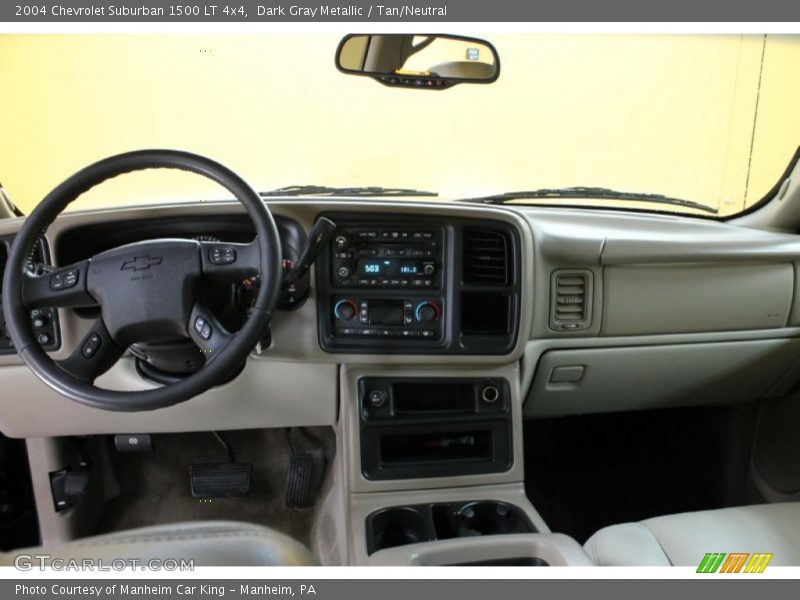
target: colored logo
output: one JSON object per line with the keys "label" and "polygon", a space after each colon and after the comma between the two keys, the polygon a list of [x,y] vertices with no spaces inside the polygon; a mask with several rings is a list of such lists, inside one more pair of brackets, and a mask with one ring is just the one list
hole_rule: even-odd
{"label": "colored logo", "polygon": [[773,553],[706,553],[695,572],[699,573],[763,573],[773,557]]}

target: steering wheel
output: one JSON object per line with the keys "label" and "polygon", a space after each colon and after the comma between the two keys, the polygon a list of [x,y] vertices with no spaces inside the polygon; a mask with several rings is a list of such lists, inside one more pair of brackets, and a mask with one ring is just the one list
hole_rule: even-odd
{"label": "steering wheel", "polygon": [[[49,193],[25,221],[12,246],[3,279],[5,321],[17,352],[35,375],[60,394],[85,405],[112,411],[144,411],[170,406],[189,399],[223,382],[242,364],[267,329],[281,286],[281,249],[278,231],[271,213],[260,197],[244,180],[223,165],[202,156],[174,150],[145,150],[121,154],[96,162],[73,175]],[[169,239],[148,240],[118,247],[41,275],[31,274],[25,266],[39,237],[63,210],[80,195],[104,181],[123,174],[155,168],[178,169],[202,175],[222,185],[243,204],[255,227],[256,239],[248,244]],[[178,336],[190,336],[206,359],[204,366],[184,380],[162,387],[139,391],[117,391],[96,387],[94,380],[113,366],[132,343],[168,340]],[[55,362],[36,342],[31,327],[30,310],[35,307],[80,307],[100,304],[101,313],[69,357]],[[261,283],[252,310],[242,328],[236,333],[227,332],[204,302],[205,293],[212,285],[229,284],[259,272]]]}

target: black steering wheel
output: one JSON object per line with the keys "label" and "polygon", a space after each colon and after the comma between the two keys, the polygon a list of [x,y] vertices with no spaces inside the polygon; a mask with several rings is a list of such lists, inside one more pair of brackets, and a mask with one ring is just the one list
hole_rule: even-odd
{"label": "black steering wheel", "polygon": [[[89,406],[114,411],[143,411],[169,406],[189,399],[226,380],[245,360],[265,332],[278,297],[282,278],[280,241],[276,225],[266,204],[244,180],[221,164],[201,156],[175,150],[144,150],[112,156],[86,167],[55,188],[26,219],[11,248],[3,283],[5,321],[17,352],[34,373],[49,386],[70,399]],[[40,275],[33,275],[25,266],[39,237],[69,203],[91,188],[111,178],[131,172],[156,168],[179,169],[202,175],[222,185],[244,205],[255,227],[256,239],[248,244],[207,242],[179,239],[159,239],[122,246]],[[95,379],[114,365],[132,343],[170,340],[178,336],[189,336],[206,358],[204,366],[182,381],[162,387],[140,391],[113,391],[94,386]],[[101,313],[82,340],[66,359],[53,361],[36,342],[30,323],[30,310],[35,307],[80,307],[100,304]],[[211,286],[239,281],[258,272],[262,281],[252,309],[241,330],[235,333],[227,332],[204,303],[204,292]]]}

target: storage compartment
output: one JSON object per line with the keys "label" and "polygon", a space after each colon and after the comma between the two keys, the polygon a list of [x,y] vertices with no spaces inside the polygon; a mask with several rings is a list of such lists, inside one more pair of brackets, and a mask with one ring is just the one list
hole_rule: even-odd
{"label": "storage compartment", "polygon": [[508,334],[510,322],[510,298],[501,292],[484,293],[480,292],[463,292],[461,296],[461,333],[465,335],[488,335],[495,336]]}
{"label": "storage compartment", "polygon": [[474,412],[476,403],[474,385],[470,383],[403,382],[393,384],[392,395],[394,412],[398,415],[430,413],[428,412],[465,413]]}
{"label": "storage compartment", "polygon": [[612,336],[705,332],[781,328],[786,326],[794,294],[794,270],[791,264],[761,264],[713,264],[614,266],[607,267],[604,272],[604,312],[601,335]]}
{"label": "storage compartment", "polygon": [[506,420],[494,420],[487,422],[415,424],[411,426],[374,426],[365,428],[362,432],[362,470],[365,477],[370,480],[403,479],[425,477],[437,477],[500,472],[508,470],[512,462],[510,422]]}
{"label": "storage compartment", "polygon": [[550,566],[547,562],[539,558],[533,557],[512,557],[510,558],[490,559],[479,561],[459,563],[452,563],[444,566],[534,566],[538,567],[543,566]]}
{"label": "storage compartment", "polygon": [[798,379],[796,366],[800,350],[800,340],[795,338],[748,341],[621,347],[548,351],[540,358],[529,395],[524,406],[525,416],[542,416],[635,410],[699,405],[729,405],[785,393]]}
{"label": "storage compartment", "polygon": [[[383,509],[368,515],[366,525],[368,554],[388,548],[429,541],[468,537],[522,533],[533,533],[537,531],[527,516],[519,507],[503,502],[484,500],[482,501],[427,504]],[[530,564],[528,563],[494,563],[488,560],[485,564]]]}
{"label": "storage compartment", "polygon": [[359,379],[362,471],[366,479],[375,480],[439,477],[502,472],[511,468],[513,460],[511,433],[511,391],[507,380],[500,378],[475,378],[453,379],[440,378],[402,379],[371,377]]}
{"label": "storage compartment", "polygon": [[446,435],[438,432],[432,432],[416,434],[405,434],[387,435],[380,438],[381,466],[416,465],[427,463],[440,463],[448,461],[482,461],[491,460],[492,456],[493,440],[492,431],[457,431]]}

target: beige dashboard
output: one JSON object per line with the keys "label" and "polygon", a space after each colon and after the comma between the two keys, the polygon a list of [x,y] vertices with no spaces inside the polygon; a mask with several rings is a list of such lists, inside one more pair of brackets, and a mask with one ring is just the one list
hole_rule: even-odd
{"label": "beige dashboard", "polygon": [[[37,380],[15,356],[0,356],[0,384],[4,406],[0,410],[0,430],[14,438],[75,434],[176,431],[335,424],[341,415],[340,381],[343,371],[374,366],[400,375],[421,368],[442,376],[465,369],[515,374],[512,378],[525,417],[690,404],[743,402],[787,390],[800,378],[800,300],[797,277],[800,260],[800,240],[792,236],[697,219],[620,212],[540,208],[476,206],[458,203],[304,199],[274,200],[269,202],[272,212],[297,220],[307,231],[321,212],[343,209],[355,213],[413,216],[423,222],[427,217],[495,220],[515,227],[521,241],[519,334],[511,351],[502,355],[328,353],[319,344],[314,286],[308,301],[296,311],[279,311],[272,320],[272,345],[253,351],[243,372],[234,380],[180,405],[145,413],[113,413],[81,406],[61,397]],[[59,237],[77,226],[178,216],[182,218],[243,213],[237,202],[212,202],[65,213],[47,231],[48,246],[56,249]],[[113,388],[136,389],[150,385],[137,374],[131,359],[124,359],[97,383]],[[85,331],[89,322],[64,309],[60,311],[63,345],[55,357],[65,356]],[[569,286],[580,283],[575,301],[581,310],[577,328],[559,312],[558,285]],[[14,234],[22,220],[0,220],[0,235]]]}

